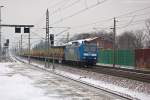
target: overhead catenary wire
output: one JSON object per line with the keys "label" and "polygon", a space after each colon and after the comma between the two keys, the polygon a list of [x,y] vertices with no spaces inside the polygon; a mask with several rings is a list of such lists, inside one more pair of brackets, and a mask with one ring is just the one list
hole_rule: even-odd
{"label": "overhead catenary wire", "polygon": [[81,1],[82,0],[77,0],[75,1],[70,4],[69,5],[60,7],[51,13],[49,14],[52,15],[53,13],[53,15],[59,12],[61,8],[62,9],[65,10],[73,6]]}
{"label": "overhead catenary wire", "polygon": [[92,5],[87,8],[84,8],[70,15],[65,17],[60,20],[58,20],[51,24],[53,25],[57,24],[63,21],[71,18],[79,14],[81,14],[81,13],[93,8],[107,1],[108,0],[102,0],[102,1]]}
{"label": "overhead catenary wire", "polygon": [[143,20],[138,20],[128,23],[128,25],[124,25],[121,27],[116,27],[119,29],[125,28],[131,25],[137,25],[142,23],[146,21],[146,19],[141,19]]}
{"label": "overhead catenary wire", "polygon": [[125,25],[120,28],[124,28],[128,26],[132,23],[136,16],[133,16],[131,20]]}
{"label": "overhead catenary wire", "polygon": [[143,7],[145,8],[135,10],[130,12],[128,12],[124,14],[117,16],[115,17],[118,18],[125,17],[126,15],[130,15],[138,12],[141,11],[148,9],[150,9],[150,6],[146,7]]}
{"label": "overhead catenary wire", "polygon": [[[58,12],[61,11],[60,9],[63,9],[64,10],[67,9],[75,5],[76,4],[79,3],[81,0],[77,0],[68,5],[65,8],[64,5],[60,6],[59,8],[52,12],[52,13],[50,13],[50,15],[53,15]],[[61,3],[65,3],[65,1],[69,1],[69,0],[62,0],[61,2],[59,2],[53,5],[53,6],[47,7],[48,10],[49,8],[51,9],[57,6],[57,5],[60,5]],[[45,16],[45,12],[41,18],[43,18]],[[39,23],[41,20],[40,20],[36,24],[39,24]],[[70,0],[71,1],[71,0]],[[67,2],[68,3],[68,2]]]}
{"label": "overhead catenary wire", "polygon": [[[145,10],[150,8],[150,6],[140,9],[138,9],[134,11],[129,12],[121,15],[115,17],[117,18],[126,17],[124,16],[129,15],[140,11]],[[96,1],[99,3],[102,3],[98,0]],[[67,0],[62,0],[62,2],[65,1]],[[94,23],[90,23],[93,24],[94,24]],[[96,23],[98,22],[94,22]],[[61,2],[60,1],[60,3],[61,3]],[[58,2],[58,4],[59,4],[59,3]],[[56,3],[56,5],[57,5],[57,4]],[[69,17],[69,16],[68,15],[68,17]],[[70,17],[71,17],[71,16],[70,15]],[[66,19],[66,18],[65,17],[65,19]],[[61,19],[61,21],[62,21],[62,20]],[[90,24],[89,23],[89,25],[90,25]]]}
{"label": "overhead catenary wire", "polygon": [[126,16],[122,17],[118,17],[118,19],[124,19],[129,18],[134,16],[138,17],[146,15],[149,15],[150,17],[150,12],[145,12],[147,13],[138,14]]}
{"label": "overhead catenary wire", "polygon": [[[146,8],[138,9],[139,10],[132,11],[121,15],[122,15],[116,16],[116,18],[122,19],[121,18],[133,17],[135,15],[131,16],[131,14],[135,14],[136,13],[150,8],[150,7],[145,7]],[[96,21],[97,22],[89,23],[89,24],[79,25],[79,26],[72,27],[72,29],[75,29],[75,28],[82,28],[87,26],[93,25],[97,23],[100,23],[101,21]],[[61,22],[62,20],[66,20],[69,19],[69,17],[71,18],[72,17],[75,16],[77,14],[78,15],[78,13],[75,13],[76,14],[71,16],[72,15],[68,16],[68,18],[67,17],[64,17],[63,19],[61,19]],[[147,14],[139,14],[139,15],[137,14],[136,16],[148,15]],[[106,20],[112,20],[114,18],[106,19]],[[82,11],[81,12],[79,12],[79,14],[82,13]],[[66,19],[64,19],[64,18],[66,18]],[[126,26],[128,26],[127,24]],[[97,2],[99,1],[99,0]],[[131,22],[129,24],[131,23]],[[83,11],[84,12],[84,11]]]}
{"label": "overhead catenary wire", "polygon": [[[76,1],[67,6],[66,8],[73,5],[81,0],[76,0]],[[67,0],[62,0],[65,1],[69,1]],[[61,1],[61,3],[62,3],[62,2]],[[56,5],[57,5],[57,4],[56,3]]]}
{"label": "overhead catenary wire", "polygon": [[[54,4],[48,7],[47,8],[47,9],[51,9],[57,6],[58,5],[59,5],[66,2],[67,1],[72,1],[70,0],[61,0],[61,1]],[[36,21],[35,25],[39,24],[43,17],[45,17],[45,13],[43,13],[41,17],[41,19],[40,17],[38,21]],[[49,3],[49,2],[48,1],[48,3]]]}
{"label": "overhead catenary wire", "polygon": [[73,29],[86,27],[92,25],[103,22],[110,21],[114,18],[108,18],[110,19],[106,19],[93,22],[86,24],[76,26],[70,27]]}
{"label": "overhead catenary wire", "polygon": [[[45,38],[41,36],[37,33],[35,32],[31,32],[37,35],[35,36],[41,37],[39,38],[43,39]],[[43,32],[43,34],[44,34],[44,33]]]}
{"label": "overhead catenary wire", "polygon": [[[132,15],[126,16],[121,16],[123,15],[127,15],[131,13],[134,14],[134,11],[136,14],[136,12],[144,10],[149,9],[150,7],[145,7],[147,8],[140,9],[127,13],[117,16],[117,17],[119,20],[120,22],[120,19],[125,18],[133,17],[131,18],[135,17],[136,16],[137,17],[145,15],[149,15],[149,13],[145,13],[133,15],[131,16]],[[72,29],[76,29],[85,27],[99,23],[109,21],[110,21],[114,18],[108,18],[108,19],[96,21],[88,24],[85,24],[72,27]],[[123,26],[125,27],[129,26],[127,25],[133,22],[131,21],[126,25]],[[111,27],[106,27],[102,28],[101,26],[101,29],[107,29]],[[132,20],[133,20],[134,19],[132,19]]]}
{"label": "overhead catenary wire", "polygon": [[[138,14],[134,15],[131,16],[132,15],[130,15],[129,14],[133,13],[132,14],[137,12],[140,11],[148,9],[150,9],[150,7],[145,7],[147,8],[144,8],[133,11],[120,15],[116,16],[116,18],[121,19],[122,18],[126,18],[135,16],[138,17],[136,16],[150,15],[149,13]],[[89,23],[90,24],[85,24],[72,27],[73,29],[78,28],[80,28],[92,25],[99,23],[113,20],[113,17],[111,18],[106,19],[93,22]],[[130,16],[125,16],[128,15]],[[123,15],[124,15],[124,16],[123,17]]]}

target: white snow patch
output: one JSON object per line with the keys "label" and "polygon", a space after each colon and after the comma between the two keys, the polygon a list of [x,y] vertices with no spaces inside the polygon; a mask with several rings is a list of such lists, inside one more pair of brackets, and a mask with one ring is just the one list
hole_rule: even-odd
{"label": "white snow patch", "polygon": [[146,94],[137,92],[130,90],[127,88],[125,88],[111,84],[97,80],[89,79],[91,78],[85,78],[87,77],[77,75],[70,73],[62,71],[59,70],[59,72],[57,69],[56,73],[58,73],[64,76],[68,77],[72,79],[78,80],[82,82],[90,83],[90,84],[95,86],[98,87],[102,87],[104,89],[108,90],[108,89],[112,91],[124,94],[126,94],[134,98],[136,98],[142,100],[150,100],[149,97],[150,99],[150,94]]}
{"label": "white snow patch", "polygon": [[6,67],[12,63],[0,63],[0,74],[8,73],[13,71],[13,69]]}
{"label": "white snow patch", "polygon": [[49,96],[44,95],[44,91],[42,89],[38,88],[33,85],[34,81],[33,81],[29,78],[21,75],[19,74],[15,74],[11,76],[7,76],[7,74],[9,74],[12,70],[13,69],[7,67],[11,64],[9,63],[0,63],[0,99],[3,100],[58,100],[58,99],[47,97]]}
{"label": "white snow patch", "polygon": [[[121,68],[131,69],[135,69],[135,67],[134,66],[130,66],[120,65],[115,65],[116,67]],[[109,67],[107,66],[112,67],[114,66],[112,64],[108,64],[98,63],[96,64],[102,66],[106,66]]]}
{"label": "white snow patch", "polygon": [[109,84],[105,82],[100,81],[87,78],[82,78],[81,81],[82,81],[93,84],[94,85],[100,87],[98,86],[108,89],[121,93],[129,95],[135,98],[137,98],[141,100],[150,100],[150,94],[146,94],[133,91],[132,91],[127,88],[120,87],[112,84]]}
{"label": "white snow patch", "polygon": [[150,100],[150,94],[147,94],[139,92],[133,91],[127,88],[125,88],[112,84],[111,84],[98,80],[91,79],[87,77],[78,75],[77,74],[73,74],[68,72],[57,70],[55,70],[56,73],[61,75],[64,76],[68,77],[72,79],[80,81],[86,83],[88,83],[97,87],[102,87],[103,89],[110,90],[114,92],[128,95],[134,98],[136,98],[142,100]]}

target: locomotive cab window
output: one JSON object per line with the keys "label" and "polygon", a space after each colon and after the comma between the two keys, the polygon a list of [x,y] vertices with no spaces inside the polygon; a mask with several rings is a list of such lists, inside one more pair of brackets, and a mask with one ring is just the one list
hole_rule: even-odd
{"label": "locomotive cab window", "polygon": [[96,52],[97,48],[96,44],[92,43],[86,43],[85,41],[84,50],[86,52]]}

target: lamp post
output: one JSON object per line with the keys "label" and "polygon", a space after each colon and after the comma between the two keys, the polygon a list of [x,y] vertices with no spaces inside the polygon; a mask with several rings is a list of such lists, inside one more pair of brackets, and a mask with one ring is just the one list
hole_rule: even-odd
{"label": "lamp post", "polygon": [[2,37],[1,32],[1,8],[5,6],[0,6],[0,62],[2,59],[2,50],[1,39],[1,35]]}

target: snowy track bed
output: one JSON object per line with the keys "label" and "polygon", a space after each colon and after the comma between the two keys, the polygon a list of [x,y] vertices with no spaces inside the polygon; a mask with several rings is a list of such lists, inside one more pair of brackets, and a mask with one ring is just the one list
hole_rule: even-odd
{"label": "snowy track bed", "polygon": [[[114,93],[124,95],[122,96],[132,97],[130,98],[134,99],[149,100],[150,96],[150,84],[148,83],[132,80],[125,78],[117,77],[104,74],[101,74],[78,69],[77,68],[73,68],[65,66],[63,66],[55,64],[55,73],[56,73],[63,76],[68,77],[72,79],[86,83],[94,86],[105,90],[109,90]],[[44,63],[37,61],[34,60],[32,63],[34,65],[45,69],[44,67]],[[51,68],[49,68],[45,70],[51,70]],[[28,62],[25,60],[24,58],[24,62]]]}
{"label": "snowy track bed", "polygon": [[86,69],[88,70],[92,70],[94,72],[106,74],[115,76],[120,77],[128,78],[131,79],[139,81],[146,82],[150,83],[150,71],[143,70],[131,69],[121,68],[117,66],[116,67],[108,66],[94,66],[94,68],[90,69]]}

